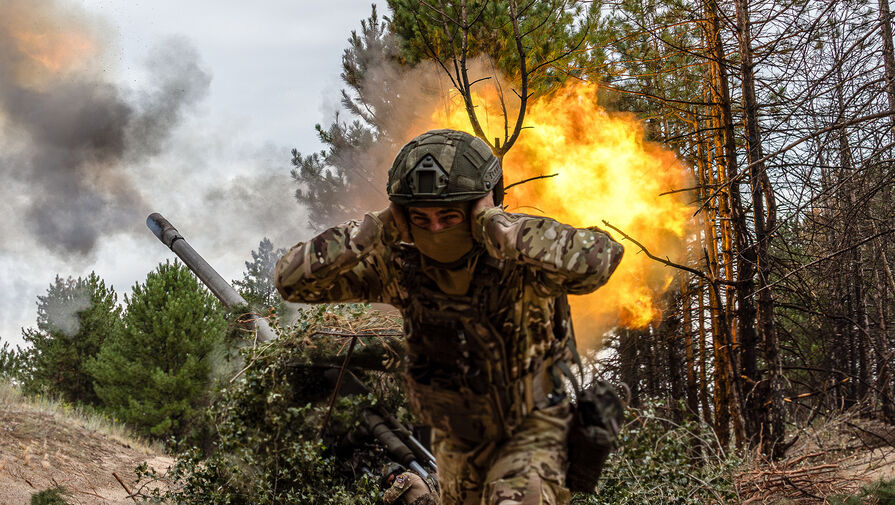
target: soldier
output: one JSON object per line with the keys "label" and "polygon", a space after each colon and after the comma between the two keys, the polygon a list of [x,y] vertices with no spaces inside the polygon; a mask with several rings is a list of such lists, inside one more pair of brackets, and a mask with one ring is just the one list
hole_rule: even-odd
{"label": "soldier", "polygon": [[383,502],[387,505],[438,505],[437,495],[430,486],[428,482],[414,472],[405,470],[401,465],[394,464],[389,466],[383,484],[386,489],[383,495]]}
{"label": "soldier", "polygon": [[297,302],[386,302],[398,308],[403,316],[407,348],[405,373],[409,400],[417,416],[433,427],[432,448],[437,461],[442,504],[449,505],[569,503],[570,494],[565,484],[570,408],[556,364],[570,360],[569,342],[574,339],[566,294],[591,293],[606,282],[622,257],[623,247],[598,228],[575,228],[544,217],[506,213],[502,208],[502,168],[485,142],[464,132],[435,129],[417,137],[401,149],[388,173],[389,208],[327,230],[309,241],[295,245],[278,263],[275,274],[277,287],[286,300]]}

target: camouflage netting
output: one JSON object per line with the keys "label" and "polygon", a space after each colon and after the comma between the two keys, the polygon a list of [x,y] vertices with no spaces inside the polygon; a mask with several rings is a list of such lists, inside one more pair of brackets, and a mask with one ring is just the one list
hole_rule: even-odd
{"label": "camouflage netting", "polygon": [[[301,309],[297,322],[287,328],[277,328],[280,337],[272,342],[250,344],[241,351],[245,365],[237,376],[220,384],[218,399],[207,412],[214,434],[209,452],[191,448],[181,454],[175,466],[164,478],[172,482],[172,490],[160,498],[179,503],[294,503],[361,504],[378,502],[378,471],[388,461],[385,452],[363,429],[360,413],[367,407],[382,406],[403,422],[411,421],[409,411],[394,374],[382,370],[394,370],[402,353],[400,319],[374,311],[363,305],[322,305]],[[352,395],[350,375],[343,380],[342,394],[337,396],[325,432],[322,428],[332,396],[332,386],[354,335],[359,335],[354,351],[360,358],[351,360],[349,367],[367,390]],[[362,359],[376,365],[377,371],[367,371],[354,367]],[[160,477],[147,471],[144,478]]]}

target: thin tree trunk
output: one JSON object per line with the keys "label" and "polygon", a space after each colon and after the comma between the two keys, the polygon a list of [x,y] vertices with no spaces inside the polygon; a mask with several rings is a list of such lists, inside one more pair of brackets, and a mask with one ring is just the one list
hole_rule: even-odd
{"label": "thin tree trunk", "polygon": [[707,374],[707,338],[705,326],[705,313],[706,309],[705,304],[705,297],[706,287],[704,281],[700,278],[698,291],[699,311],[698,325],[699,337],[699,394],[703,421],[710,426],[714,426],[713,415],[709,401],[708,383]]}
{"label": "thin tree trunk", "polygon": [[[761,419],[761,449],[764,454],[775,459],[783,456],[784,427],[783,378],[774,318],[774,305],[770,282],[770,238],[776,224],[775,198],[763,163],[759,162],[763,157],[760,126],[758,122],[758,106],[755,92],[754,71],[749,13],[747,0],[735,0],[736,12],[737,34],[741,66],[743,110],[750,184],[752,192],[751,201],[754,219],[755,242],[752,248],[758,275],[758,290],[756,320],[758,333],[764,345],[764,356],[768,370],[768,384],[756,389],[766,394],[755,395],[755,400],[767,409],[766,419]],[[746,363],[746,354],[753,351],[747,348],[744,335],[744,371],[748,377],[755,363]],[[742,328],[748,321],[740,320]],[[745,305],[746,300],[740,299],[740,303]],[[747,262],[753,258],[748,258],[743,262]]]}
{"label": "thin tree trunk", "polygon": [[[730,221],[738,250],[742,251],[747,229],[738,185],[733,179],[736,169],[737,162],[729,88],[724,51],[720,36],[720,22],[718,16],[718,7],[713,0],[705,0],[706,21],[706,39],[710,57],[712,101],[716,104],[712,113],[717,122],[715,132],[717,155],[715,159],[718,170],[719,184],[725,181],[731,210]],[[720,326],[713,325],[713,337],[716,353],[716,397],[716,401],[715,426],[721,441],[728,442],[728,424],[732,416],[737,445],[741,445],[745,438],[745,428],[740,398],[742,398],[737,361],[733,358],[732,343],[733,335],[731,325],[726,325],[729,330],[725,332],[719,331]],[[741,342],[744,337],[743,330],[754,328],[751,323],[745,328],[742,323],[742,315],[738,314],[738,332]],[[710,290],[710,301],[712,306],[724,310],[718,297]],[[751,272],[746,278],[739,271],[737,280],[751,279]],[[739,259],[738,265],[749,264]],[[717,268],[711,275],[717,276]],[[720,405],[722,410],[717,410]]]}
{"label": "thin tree trunk", "polygon": [[[889,109],[895,112],[895,51],[893,49],[892,17],[888,0],[879,0],[882,42],[885,72],[886,91],[888,99]],[[895,116],[890,116],[890,121],[892,125],[893,136],[895,136]]]}

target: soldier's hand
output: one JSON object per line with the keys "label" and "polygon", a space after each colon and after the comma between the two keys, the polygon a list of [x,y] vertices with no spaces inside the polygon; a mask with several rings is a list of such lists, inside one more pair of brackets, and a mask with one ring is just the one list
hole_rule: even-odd
{"label": "soldier's hand", "polygon": [[388,210],[394,222],[400,233],[401,239],[403,241],[409,243],[413,242],[409,229],[407,217],[403,207],[391,201]]}
{"label": "soldier's hand", "polygon": [[477,201],[475,201],[470,212],[470,225],[474,227],[476,219],[478,215],[488,209],[496,206],[494,202],[493,194],[493,190]]}

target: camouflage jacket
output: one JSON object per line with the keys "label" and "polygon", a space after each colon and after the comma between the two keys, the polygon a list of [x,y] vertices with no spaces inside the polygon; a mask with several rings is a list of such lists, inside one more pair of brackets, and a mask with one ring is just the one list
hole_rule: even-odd
{"label": "camouflage jacket", "polygon": [[329,229],[309,241],[295,245],[278,263],[275,274],[277,287],[286,300],[298,302],[385,302],[398,308],[403,314],[407,347],[406,371],[411,405],[426,423],[467,440],[499,439],[507,435],[531,409],[543,406],[557,386],[552,363],[568,357],[566,343],[573,336],[566,295],[591,293],[607,281],[622,257],[623,247],[597,228],[579,229],[542,217],[508,213],[493,207],[476,216],[472,233],[478,244],[469,266],[475,272],[469,292],[463,296],[446,296],[422,270],[420,254],[414,246],[401,242],[398,229],[383,211]]}

